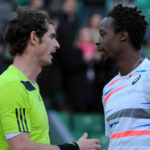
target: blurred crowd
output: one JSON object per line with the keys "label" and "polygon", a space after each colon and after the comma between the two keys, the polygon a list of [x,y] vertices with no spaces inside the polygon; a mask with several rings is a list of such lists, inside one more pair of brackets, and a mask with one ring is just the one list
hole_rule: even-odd
{"label": "blurred crowd", "polygon": [[[61,48],[53,56],[53,62],[51,66],[44,67],[42,72],[39,77],[37,82],[39,83],[41,93],[48,109],[62,110],[72,112],[103,112],[101,100],[102,98],[102,91],[103,87],[112,77],[116,75],[118,71],[111,60],[104,61],[99,53],[96,48],[96,44],[98,40],[99,36],[99,25],[103,17],[107,12],[110,9],[117,3],[121,2],[132,7],[132,6],[137,5],[139,8],[145,15],[147,20],[150,24],[150,0],[81,0],[0,0],[0,74],[12,63],[13,59],[7,52],[7,45],[3,39],[3,35],[7,24],[12,15],[15,10],[19,5],[35,9],[40,9],[49,14],[54,23],[57,35],[57,39],[60,44]],[[148,28],[144,43],[143,44],[143,50],[142,56],[150,58],[150,28]]]}

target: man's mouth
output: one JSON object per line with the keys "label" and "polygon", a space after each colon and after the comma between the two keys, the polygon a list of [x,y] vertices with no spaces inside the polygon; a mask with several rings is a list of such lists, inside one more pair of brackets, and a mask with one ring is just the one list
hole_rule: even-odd
{"label": "man's mouth", "polygon": [[105,49],[103,47],[99,46],[97,48],[98,53],[99,52],[105,52]]}
{"label": "man's mouth", "polygon": [[51,51],[49,55],[54,55],[52,54],[56,53],[56,50],[52,50],[54,51]]}
{"label": "man's mouth", "polygon": [[99,52],[102,54],[105,54],[106,52],[104,48],[102,47],[98,47],[97,50]]}
{"label": "man's mouth", "polygon": [[101,46],[97,46],[97,50],[101,56],[102,58],[106,59],[107,58],[107,54],[105,49],[103,49],[105,48]]}
{"label": "man's mouth", "polygon": [[50,53],[53,54],[57,51],[55,50],[54,50]]}

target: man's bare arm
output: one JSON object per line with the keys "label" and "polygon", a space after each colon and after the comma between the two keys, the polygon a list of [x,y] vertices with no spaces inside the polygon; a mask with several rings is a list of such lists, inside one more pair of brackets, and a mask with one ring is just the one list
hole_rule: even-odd
{"label": "man's bare arm", "polygon": [[[30,133],[24,133],[26,132],[22,133],[10,139],[8,139],[8,143],[10,147],[10,150],[60,150],[59,146],[55,145],[49,145],[37,143],[30,140]],[[86,132],[77,142],[78,146],[79,146],[80,150],[98,150],[100,147],[99,142],[101,142],[97,139],[87,139],[88,136]]]}
{"label": "man's bare arm", "polygon": [[44,144],[40,144],[35,142],[32,142],[30,139],[30,133],[26,133],[24,132],[10,139],[8,139],[8,143],[10,147],[10,150],[60,150],[58,146],[53,146]]}

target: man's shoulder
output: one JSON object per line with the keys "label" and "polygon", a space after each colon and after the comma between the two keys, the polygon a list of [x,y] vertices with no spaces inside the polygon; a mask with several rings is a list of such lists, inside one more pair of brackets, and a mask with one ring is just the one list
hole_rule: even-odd
{"label": "man's shoulder", "polygon": [[120,79],[119,76],[119,74],[118,74],[112,78],[104,87],[104,88],[110,85],[111,87],[111,83],[112,85],[114,81],[115,83],[115,81]]}
{"label": "man's shoulder", "polygon": [[147,58],[145,58],[142,64],[142,67],[148,69],[146,70],[150,70],[150,60]]}
{"label": "man's shoulder", "polygon": [[0,85],[0,97],[9,97],[11,95],[16,95],[16,96],[20,94],[22,95],[26,95],[27,93],[24,87],[19,80],[14,80],[6,79],[6,80],[4,79],[2,80],[0,80],[1,84]]}
{"label": "man's shoulder", "polygon": [[[7,76],[4,76],[0,77],[0,84],[1,82],[0,87],[0,104],[4,104],[8,102],[9,102],[10,106],[11,104],[13,105],[19,101],[21,102],[19,103],[23,103],[24,102],[20,100],[20,98],[24,99],[28,99],[28,92],[25,87],[21,82],[21,81],[15,78],[7,78]],[[12,100],[13,98],[13,102]]]}
{"label": "man's shoulder", "polygon": [[5,87],[3,86],[8,85],[9,87],[9,84],[15,83],[13,84],[17,83],[16,84],[20,82],[20,81],[16,74],[11,71],[8,69],[7,70],[3,72],[0,76],[0,81],[1,85],[0,83],[0,88]]}

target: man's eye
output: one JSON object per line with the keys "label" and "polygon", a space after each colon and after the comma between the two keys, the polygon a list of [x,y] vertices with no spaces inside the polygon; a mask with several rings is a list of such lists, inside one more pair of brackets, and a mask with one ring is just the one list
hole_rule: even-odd
{"label": "man's eye", "polygon": [[48,37],[53,38],[57,37],[53,34],[52,34]]}
{"label": "man's eye", "polygon": [[104,33],[102,32],[99,34],[102,36],[104,36]]}

